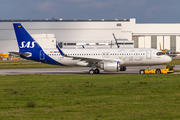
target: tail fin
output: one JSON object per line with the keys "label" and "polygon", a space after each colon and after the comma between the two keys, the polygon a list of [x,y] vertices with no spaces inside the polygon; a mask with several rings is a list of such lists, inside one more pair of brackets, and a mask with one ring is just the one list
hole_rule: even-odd
{"label": "tail fin", "polygon": [[40,47],[40,46],[31,36],[26,30],[20,23],[13,23],[14,28],[18,44],[19,48],[19,50],[22,50],[27,51],[36,49],[41,50],[43,49]]}

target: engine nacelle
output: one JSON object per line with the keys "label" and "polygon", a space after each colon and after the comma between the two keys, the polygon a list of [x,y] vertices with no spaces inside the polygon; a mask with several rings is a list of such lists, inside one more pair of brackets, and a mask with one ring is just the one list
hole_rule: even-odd
{"label": "engine nacelle", "polygon": [[100,69],[101,69],[107,72],[116,72],[120,71],[120,62],[118,61],[114,62],[104,62],[104,63],[100,65]]}

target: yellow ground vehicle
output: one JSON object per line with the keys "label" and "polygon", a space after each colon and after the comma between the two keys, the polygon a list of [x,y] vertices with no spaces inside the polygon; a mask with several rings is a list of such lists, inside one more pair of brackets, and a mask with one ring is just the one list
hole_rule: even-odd
{"label": "yellow ground vehicle", "polygon": [[3,56],[3,58],[9,58],[9,54],[8,53],[4,53]]}
{"label": "yellow ground vehicle", "polygon": [[9,58],[9,54],[7,53],[2,54],[4,53],[0,53],[0,60],[3,60],[3,58]]}
{"label": "yellow ground vehicle", "polygon": [[0,54],[0,60],[4,59],[3,58],[3,54],[1,52]]}
{"label": "yellow ground vehicle", "polygon": [[142,69],[138,72],[141,74],[153,73],[153,74],[157,73],[155,74],[168,73],[174,73],[174,67],[176,66],[172,65],[167,65],[165,69],[160,69],[160,68],[149,70]]}

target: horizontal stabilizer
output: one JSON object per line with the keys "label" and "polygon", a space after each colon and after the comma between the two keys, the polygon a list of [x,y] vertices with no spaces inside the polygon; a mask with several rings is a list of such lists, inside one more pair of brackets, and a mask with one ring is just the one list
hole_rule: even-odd
{"label": "horizontal stabilizer", "polygon": [[20,56],[23,55],[21,56],[30,57],[31,55],[31,53],[27,52],[26,53],[16,52],[10,52],[8,53]]}

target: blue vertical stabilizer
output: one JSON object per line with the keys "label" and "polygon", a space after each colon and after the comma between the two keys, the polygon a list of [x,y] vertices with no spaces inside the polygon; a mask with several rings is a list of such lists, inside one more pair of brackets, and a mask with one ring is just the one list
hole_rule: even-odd
{"label": "blue vertical stabilizer", "polygon": [[35,50],[42,50],[42,48],[40,46],[31,36],[20,23],[13,23],[14,28],[18,44],[20,52],[21,51],[31,51],[32,49]]}
{"label": "blue vertical stabilizer", "polygon": [[46,54],[41,47],[31,36],[26,30],[20,23],[13,23],[14,29],[16,36],[19,48],[19,52],[10,52],[17,55],[18,55],[22,58],[23,58],[36,61],[50,64],[59,65],[63,65],[64,67],[64,65],[58,62]]}

